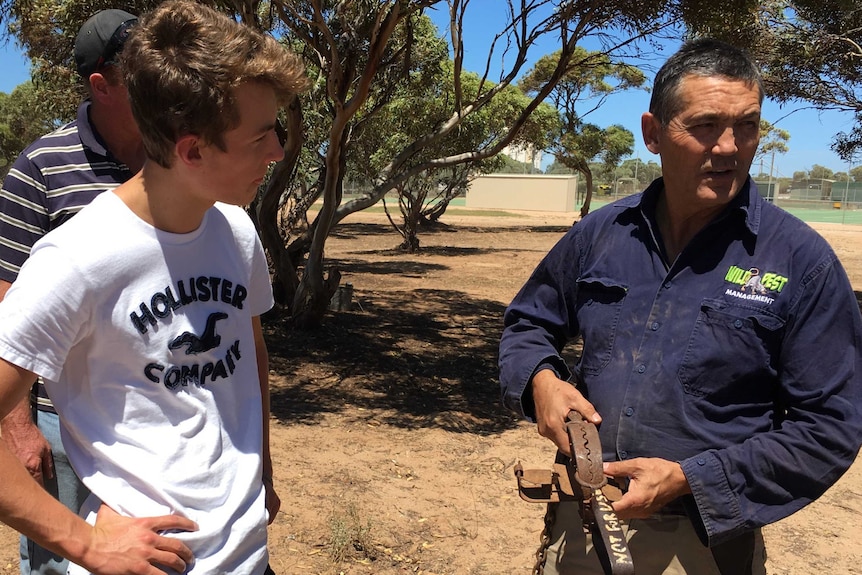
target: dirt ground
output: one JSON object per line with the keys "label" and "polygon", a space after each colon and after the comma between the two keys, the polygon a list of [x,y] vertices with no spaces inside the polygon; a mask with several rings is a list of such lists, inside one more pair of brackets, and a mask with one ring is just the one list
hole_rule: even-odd
{"label": "dirt ground", "polygon": [[[443,218],[445,225],[420,235],[423,253],[412,256],[392,251],[400,240],[381,214],[358,213],[345,220],[328,243],[327,258],[355,288],[353,309],[330,315],[322,328],[310,333],[285,333],[276,317],[267,321],[272,387],[272,442],[276,484],[282,499],[282,509],[270,529],[271,563],[277,574],[359,574],[490,575],[530,573],[542,525],[543,506],[522,502],[517,495],[512,466],[519,460],[529,467],[549,466],[554,451],[550,443],[501,407],[496,376],[496,354],[503,310],[540,259],[570,226],[572,215],[533,212],[486,217],[462,215],[454,207]],[[797,514],[766,529],[769,575],[821,573],[862,573],[862,465],[857,463],[825,496]],[[857,293],[862,292],[862,227],[814,224],[840,255]],[[17,544],[14,532],[0,528],[0,572],[17,572]]]}

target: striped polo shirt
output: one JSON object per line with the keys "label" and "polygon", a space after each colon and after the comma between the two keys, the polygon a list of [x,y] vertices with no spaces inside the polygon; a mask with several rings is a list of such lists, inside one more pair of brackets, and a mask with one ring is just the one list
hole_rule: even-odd
{"label": "striped polo shirt", "polygon": [[[113,189],[132,177],[133,173],[110,153],[90,122],[89,115],[90,101],[85,101],[79,106],[75,120],[38,139],[22,152],[7,175],[0,190],[0,279],[10,282],[14,282],[34,243],[47,233],[61,225],[102,192]],[[54,411],[40,378],[31,397],[39,410]]]}
{"label": "striped polo shirt", "polygon": [[48,232],[62,224],[100,193],[117,187],[134,174],[109,152],[89,121],[89,100],[78,106],[77,119],[40,138],[23,151],[16,160],[0,188],[0,279],[14,282],[34,243]]}

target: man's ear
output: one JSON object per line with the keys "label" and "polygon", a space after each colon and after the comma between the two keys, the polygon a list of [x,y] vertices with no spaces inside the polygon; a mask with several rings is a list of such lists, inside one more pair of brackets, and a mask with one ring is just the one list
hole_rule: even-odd
{"label": "man's ear", "polygon": [[200,166],[202,159],[201,148],[203,144],[199,136],[192,134],[186,134],[178,139],[175,145],[175,152],[180,162],[186,165],[193,167]]}
{"label": "man's ear", "polygon": [[109,84],[106,78],[100,72],[94,72],[89,77],[88,81],[92,98],[103,102],[110,99]]}
{"label": "man's ear", "polygon": [[642,115],[641,121],[642,127],[642,133],[645,145],[649,151],[655,154],[660,154],[661,124],[653,114],[647,112]]}

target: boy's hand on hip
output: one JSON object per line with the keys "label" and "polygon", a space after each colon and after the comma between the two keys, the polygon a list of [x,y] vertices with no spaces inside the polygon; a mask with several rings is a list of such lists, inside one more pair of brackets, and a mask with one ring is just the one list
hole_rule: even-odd
{"label": "boy's hand on hip", "polygon": [[191,550],[180,540],[159,534],[165,531],[195,531],[199,528],[192,520],[176,515],[141,518],[131,518],[120,515],[106,505],[102,505],[98,513],[89,548],[85,552],[83,566],[100,575],[163,575],[164,571],[157,566],[166,567],[178,572],[185,572],[188,566],[194,559]]}

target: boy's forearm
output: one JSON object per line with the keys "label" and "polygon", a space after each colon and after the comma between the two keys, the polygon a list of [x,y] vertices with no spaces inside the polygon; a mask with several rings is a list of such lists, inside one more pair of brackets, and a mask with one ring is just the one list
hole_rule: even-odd
{"label": "boy's forearm", "polygon": [[262,332],[262,328],[259,317],[254,317],[253,322],[255,337],[255,348],[261,397],[262,433],[262,474],[264,480],[271,480],[273,473],[270,451],[270,397],[268,352]]}
{"label": "boy's forearm", "polygon": [[82,563],[91,539],[91,527],[82,519],[69,510],[40,486],[31,476],[20,461],[0,441],[0,520],[4,523],[53,552],[65,557],[77,563]]}

